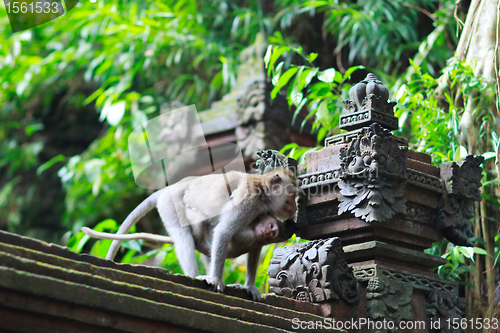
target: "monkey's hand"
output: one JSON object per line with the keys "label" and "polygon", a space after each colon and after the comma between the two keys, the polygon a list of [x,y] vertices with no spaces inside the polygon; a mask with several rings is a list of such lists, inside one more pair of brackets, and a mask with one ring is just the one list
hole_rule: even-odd
{"label": "monkey's hand", "polygon": [[261,299],[260,290],[254,285],[246,285],[244,286],[240,284],[232,284],[227,286],[232,287],[234,287],[240,289],[244,289],[248,295],[250,295],[254,301],[261,301]]}
{"label": "monkey's hand", "polygon": [[205,275],[201,275],[196,277],[199,279],[201,279],[206,281],[210,286],[209,290],[221,293],[224,291],[225,286],[221,279],[220,279],[216,277]]}

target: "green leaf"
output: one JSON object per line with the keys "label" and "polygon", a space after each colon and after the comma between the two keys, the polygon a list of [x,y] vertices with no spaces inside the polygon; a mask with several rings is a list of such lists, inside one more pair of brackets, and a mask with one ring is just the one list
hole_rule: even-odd
{"label": "green leaf", "polygon": [[459,146],[455,151],[454,158],[455,161],[459,161],[460,159],[465,158],[468,154],[468,153],[467,149],[463,146]]}
{"label": "green leaf", "polygon": [[143,251],[142,250],[141,245],[142,247],[143,240],[141,239],[139,240],[133,240],[123,241],[123,247],[139,252]]}
{"label": "green leaf", "polygon": [[486,160],[496,157],[496,153],[494,152],[485,152],[487,153],[483,153],[482,155],[484,158]]}
{"label": "green leaf", "polygon": [[337,72],[334,68],[331,68],[324,71],[318,73],[318,78],[319,80],[327,83],[331,83],[333,82]]}
{"label": "green leaf", "polygon": [[300,104],[296,109],[292,118],[292,124],[294,124],[298,115],[303,107],[307,102],[308,100],[307,98],[303,98]]}
{"label": "green leaf", "polygon": [[365,67],[361,65],[357,65],[359,66],[354,66],[347,69],[343,77],[344,79],[345,80],[351,79],[350,78],[351,74],[357,70],[360,69],[364,69]]}
{"label": "green leaf", "polygon": [[65,156],[61,154],[55,156],[48,161],[44,163],[38,167],[36,172],[37,176],[39,176],[45,171],[51,167],[55,164],[59,162],[63,162],[65,160]]}
{"label": "green leaf", "polygon": [[281,75],[282,67],[283,69],[284,62],[280,62],[276,68],[275,73],[273,76],[272,80],[272,84],[275,86],[277,86],[279,83],[279,79]]}
{"label": "green leaf", "polygon": [[318,108],[316,115],[316,116],[318,120],[323,126],[329,130],[331,130],[331,126],[330,121],[331,117],[328,108],[328,102],[325,100],[323,100]]}
{"label": "green leaf", "polygon": [[264,57],[265,66],[266,70],[268,68],[272,53],[273,49],[273,45],[272,44],[268,46],[266,53]]}
{"label": "green leaf", "polygon": [[279,46],[281,47],[276,47],[274,48],[269,62],[268,69],[268,76],[269,76],[274,65],[274,64],[283,53],[291,49],[287,46]]}
{"label": "green leaf", "polygon": [[293,142],[294,143],[290,143],[284,146],[280,151],[281,153],[285,154],[287,151],[292,149],[295,148],[299,147],[299,145],[298,144]]}
{"label": "green leaf", "polygon": [[301,90],[309,84],[314,76],[318,73],[319,69],[317,68],[310,68],[305,70],[304,70],[301,75],[301,81],[299,89]]}
{"label": "green leaf", "polygon": [[276,85],[271,92],[271,98],[274,99],[279,91],[286,85],[294,74],[298,71],[298,67],[293,67],[289,69],[280,77],[277,87]]}
{"label": "green leaf", "polygon": [[301,84],[302,86],[301,79],[301,75],[304,69],[304,66],[301,66],[296,76],[295,77],[291,94],[291,99],[294,105],[297,107],[299,106],[302,100],[303,96],[303,94],[300,88]]}
{"label": "green leaf", "polygon": [[472,248],[474,253],[484,255],[489,255],[489,253],[485,250],[479,247],[474,247]]}
{"label": "green leaf", "polygon": [[475,252],[473,248],[471,247],[458,246],[458,251],[464,255],[466,257],[472,260],[474,260],[474,252]]}
{"label": "green leaf", "polygon": [[36,132],[44,129],[44,124],[42,123],[36,123],[34,124],[30,124],[26,126],[25,131],[26,136],[29,137],[35,133]]}
{"label": "green leaf", "polygon": [[311,53],[307,56],[307,60],[312,63],[318,56],[318,53]]}

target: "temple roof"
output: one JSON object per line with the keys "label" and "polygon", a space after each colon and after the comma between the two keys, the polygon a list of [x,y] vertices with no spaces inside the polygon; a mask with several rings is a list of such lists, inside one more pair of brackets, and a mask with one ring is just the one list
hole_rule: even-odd
{"label": "temple roof", "polygon": [[227,287],[224,295],[208,291],[206,282],[177,274],[169,274],[161,268],[117,263],[86,254],[77,254],[64,247],[6,232],[0,231],[0,328],[12,331],[47,332],[102,332],[288,332],[292,331],[292,318],[298,318],[305,321],[321,321],[322,305],[294,301],[271,295],[264,297],[263,302],[252,302],[242,290]]}

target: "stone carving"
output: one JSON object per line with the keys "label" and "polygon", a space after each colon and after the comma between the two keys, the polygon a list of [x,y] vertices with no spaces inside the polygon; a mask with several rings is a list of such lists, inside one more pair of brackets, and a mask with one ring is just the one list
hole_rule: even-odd
{"label": "stone carving", "polygon": [[238,111],[240,123],[235,132],[237,138],[237,142],[245,157],[253,157],[256,151],[273,147],[283,147],[286,143],[289,133],[290,128],[289,123],[285,124],[280,124],[280,120],[276,113],[281,113],[281,119],[288,113],[288,106],[285,100],[279,96],[273,101],[272,112],[270,102],[270,94],[272,86],[269,82],[263,81],[257,81],[249,86],[243,97],[239,101],[239,107]]}
{"label": "stone carving", "polygon": [[330,183],[334,183],[338,181],[339,174],[339,170],[329,170],[329,171],[318,173],[312,174],[308,174],[300,176],[299,179],[301,182],[301,187],[304,188],[318,186]]}
{"label": "stone carving", "polygon": [[411,204],[412,205],[407,205],[406,214],[406,218],[413,221],[427,224],[431,223],[434,219],[434,214],[429,209],[425,209],[421,207]]}
{"label": "stone carving", "polygon": [[267,150],[263,150],[256,153],[259,158],[258,158],[256,162],[257,172],[263,174],[268,172],[274,169],[282,167],[292,169],[290,170],[295,171],[297,166],[297,161],[294,159],[286,156],[278,151],[269,149]]}
{"label": "stone carving", "polygon": [[458,294],[458,284],[455,282],[449,281],[434,277],[392,268],[375,264],[377,265],[372,265],[354,268],[353,272],[358,281],[367,281],[374,277],[379,277],[392,283],[393,281],[410,284],[413,288],[430,291],[436,291],[441,293]]}
{"label": "stone carving", "polygon": [[338,216],[338,209],[339,208],[334,205],[322,205],[318,207],[314,206],[308,208],[307,214],[307,218],[310,224],[320,223],[334,218]]}
{"label": "stone carving", "polygon": [[357,281],[352,272],[352,268],[348,266],[345,260],[340,240],[336,237],[324,240],[319,240],[276,249],[273,254],[268,271],[270,290],[278,295],[298,300],[318,303],[332,299],[341,300],[349,304],[353,304],[359,300]]}
{"label": "stone carving", "polygon": [[396,332],[399,326],[399,322],[403,320],[411,320],[413,317],[410,303],[413,290],[412,285],[389,281],[378,277],[374,277],[369,280],[367,288],[366,297],[367,302],[366,307],[367,316],[374,321],[382,321],[393,322],[384,326],[382,330],[368,330],[368,332]]}
{"label": "stone carving", "polygon": [[376,122],[391,130],[398,129],[398,119],[394,115],[393,109],[396,104],[395,102],[388,103],[389,92],[382,82],[377,79],[371,72],[365,79],[352,87],[349,92],[349,100],[343,100],[342,114],[340,116],[340,129],[352,130],[367,126]]}
{"label": "stone carving", "polygon": [[449,162],[443,163],[440,167],[440,174],[447,192],[441,196],[436,221],[436,226],[442,230],[444,236],[450,241],[458,245],[471,246],[472,244],[468,239],[473,236],[471,229],[471,223],[470,219],[474,217],[474,201],[481,201],[482,197],[480,190],[481,185],[482,171],[481,164],[485,158],[481,156],[474,156],[470,155],[459,162]]}
{"label": "stone carving", "polygon": [[428,325],[440,333],[445,333],[452,332],[456,333],[461,332],[466,332],[460,327],[454,329],[452,322],[457,317],[459,324],[465,315],[465,299],[454,295],[444,294],[433,291],[428,294],[427,301],[427,313]]}
{"label": "stone carving", "polygon": [[375,122],[369,127],[363,128],[354,140],[347,147],[340,150],[341,167],[338,185],[342,195],[339,199],[339,214],[346,212],[351,212],[356,216],[368,222],[381,222],[391,218],[398,213],[404,214],[406,210],[405,202],[403,198],[407,175],[406,170],[406,147],[400,147],[389,131]]}
{"label": "stone carving", "polygon": [[445,191],[444,185],[441,179],[437,177],[427,174],[423,172],[411,169],[407,169],[408,182],[420,187],[426,188],[436,192],[444,193]]}

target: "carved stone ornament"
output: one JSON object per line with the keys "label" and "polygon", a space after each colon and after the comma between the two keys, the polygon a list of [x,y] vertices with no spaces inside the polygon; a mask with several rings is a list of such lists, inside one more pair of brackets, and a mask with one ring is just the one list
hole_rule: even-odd
{"label": "carved stone ornament", "polygon": [[457,296],[444,294],[432,291],[428,294],[427,301],[427,318],[429,327],[433,329],[433,332],[448,333],[458,333],[465,332],[459,324],[456,329],[452,323],[455,322],[461,323],[461,319],[465,317],[465,299]]}
{"label": "carved stone ornament", "polygon": [[377,79],[371,72],[365,79],[352,87],[349,92],[349,100],[343,100],[342,114],[340,116],[340,129],[353,130],[358,129],[376,122],[391,130],[398,129],[398,118],[394,116],[393,108],[397,104],[393,102],[388,103],[389,92],[382,82]]}
{"label": "carved stone ornament", "polygon": [[369,127],[363,128],[354,140],[347,147],[340,150],[341,169],[338,185],[342,195],[339,199],[339,214],[350,212],[367,222],[382,222],[399,213],[405,214],[406,210],[405,204],[406,200],[401,197],[405,194],[406,178],[407,147],[400,147],[389,131],[375,122]]}
{"label": "carved stone ornament", "polygon": [[288,106],[279,95],[274,101],[271,109],[270,94],[272,86],[269,82],[263,81],[257,81],[250,85],[244,94],[239,100],[238,118],[240,123],[235,132],[237,138],[237,142],[245,157],[254,157],[253,155],[256,151],[273,147],[281,147],[286,144],[286,140],[289,134],[289,126],[280,126],[279,119],[276,114],[281,112],[287,115],[288,111]]}
{"label": "carved stone ornament", "polygon": [[276,150],[269,149],[267,150],[263,150],[256,153],[258,157],[257,162],[256,160],[257,171],[259,174],[263,174],[273,170],[277,168],[288,168],[295,172],[297,166],[297,162],[295,159],[288,157]]}
{"label": "carved stone ornament", "polygon": [[324,240],[319,240],[276,249],[273,254],[268,271],[270,290],[278,295],[298,300],[317,303],[332,300],[341,300],[349,304],[355,304],[359,298],[359,293],[356,279],[353,274],[351,267],[347,265],[339,238],[334,237]]}
{"label": "carved stone ornament", "polygon": [[458,162],[449,162],[443,163],[440,167],[440,171],[441,177],[445,185],[446,193],[441,196],[436,221],[436,225],[447,239],[457,245],[472,246],[472,244],[469,240],[473,235],[471,228],[471,220],[474,216],[474,201],[481,201],[482,197],[480,190],[481,185],[482,171],[481,164],[484,160],[484,157],[470,155]]}
{"label": "carved stone ornament", "polygon": [[413,317],[410,304],[413,288],[410,284],[396,282],[374,277],[369,280],[367,288],[366,299],[366,312],[368,317],[374,321],[381,321],[393,322],[393,325],[384,325],[384,329],[368,330],[368,332],[396,332],[400,322],[403,320],[411,320]]}

